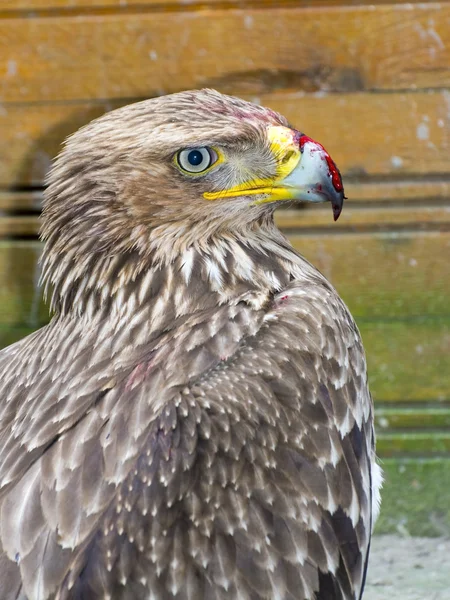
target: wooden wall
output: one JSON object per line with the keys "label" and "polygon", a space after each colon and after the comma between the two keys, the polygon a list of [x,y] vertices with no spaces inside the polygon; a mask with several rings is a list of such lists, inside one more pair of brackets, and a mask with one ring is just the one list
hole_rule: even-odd
{"label": "wooden wall", "polygon": [[338,224],[332,222],[329,208],[308,208],[279,213],[279,225],[288,232],[295,246],[330,278],[341,293],[358,321],[367,348],[371,387],[376,400],[379,449],[388,475],[382,531],[402,524],[410,532],[437,533],[450,525],[449,500],[438,491],[450,485],[450,378],[450,202],[450,2],[351,1],[251,0],[3,0],[0,4],[0,347],[8,344],[44,323],[48,316],[37,289],[39,244],[37,218],[45,174],[64,137],[106,110],[137,100],[189,88],[208,86],[265,104],[285,114],[292,123],[325,145],[344,173],[348,200]]}

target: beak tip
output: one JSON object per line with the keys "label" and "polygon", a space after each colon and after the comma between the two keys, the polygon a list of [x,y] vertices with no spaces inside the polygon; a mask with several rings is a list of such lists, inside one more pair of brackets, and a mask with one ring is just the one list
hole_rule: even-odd
{"label": "beak tip", "polygon": [[335,222],[337,221],[342,211],[344,201],[346,198],[344,194],[342,194],[342,195],[339,199],[339,200],[332,202],[333,217]]}
{"label": "beak tip", "polygon": [[[321,144],[313,140],[304,134],[298,133],[297,140],[302,154],[307,156],[315,167],[318,168],[317,165],[326,165],[326,183],[324,186],[327,192],[328,199],[331,200],[333,212],[334,221],[337,221],[342,211],[344,200],[346,199],[341,175],[339,170],[329,154]],[[322,193],[322,185],[317,184],[318,191]]]}

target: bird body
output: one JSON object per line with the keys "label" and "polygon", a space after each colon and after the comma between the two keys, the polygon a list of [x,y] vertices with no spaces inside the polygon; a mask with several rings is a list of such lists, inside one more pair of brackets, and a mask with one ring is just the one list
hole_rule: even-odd
{"label": "bird body", "polygon": [[[301,166],[302,194],[319,195],[332,178],[323,147],[300,137],[277,113],[207,90],[178,94],[125,107],[92,123],[70,138],[50,175],[43,218],[43,278],[52,294],[53,317],[48,326],[0,352],[0,600],[248,599],[359,600],[363,589],[372,527],[378,509],[380,473],[375,461],[372,402],[367,385],[366,363],[359,332],[345,305],[325,278],[292,248],[273,223],[273,209],[300,188],[298,170]],[[338,184],[327,194],[338,214],[344,195]],[[309,168],[314,170],[313,186],[302,183]],[[289,182],[287,193],[276,181]],[[324,169],[324,182],[314,179]]]}

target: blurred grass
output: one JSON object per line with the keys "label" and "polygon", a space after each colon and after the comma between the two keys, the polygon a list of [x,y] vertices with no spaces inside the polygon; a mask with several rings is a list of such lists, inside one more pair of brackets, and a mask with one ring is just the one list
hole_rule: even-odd
{"label": "blurred grass", "polygon": [[382,502],[380,516],[376,525],[375,533],[399,533],[403,535],[420,536],[450,536],[450,459],[441,457],[425,459],[399,458],[384,459],[380,462],[386,478],[382,492]]}
{"label": "blurred grass", "polygon": [[450,384],[450,316],[446,317],[423,317],[419,319],[409,319],[394,321],[356,319],[362,336],[367,355],[370,388],[375,400],[390,401],[441,401],[449,398]]}

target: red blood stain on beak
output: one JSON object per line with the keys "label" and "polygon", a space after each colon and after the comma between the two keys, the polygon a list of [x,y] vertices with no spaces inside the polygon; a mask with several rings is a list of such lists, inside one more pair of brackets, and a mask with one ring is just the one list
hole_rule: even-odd
{"label": "red blood stain on beak", "polygon": [[343,187],[342,178],[340,174],[339,170],[329,154],[326,150],[322,145],[311,138],[305,135],[300,134],[298,141],[299,142],[300,150],[303,151],[303,147],[305,143],[310,142],[314,144],[319,147],[324,153],[324,159],[326,160],[329,170],[332,181],[333,186],[337,192],[343,192]]}
{"label": "red blood stain on beak", "polygon": [[[341,175],[335,163],[329,154],[323,146],[311,138],[299,132],[296,132],[295,140],[299,145],[301,153],[303,151],[304,145],[308,142],[313,143],[317,150],[321,150],[323,153],[323,158],[326,162],[333,187],[337,194],[336,198],[331,200],[333,212],[334,221],[337,221],[341,213],[344,199],[345,199],[343,184]],[[318,191],[322,191],[322,187],[319,183]]]}

